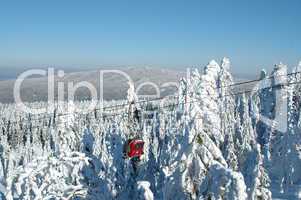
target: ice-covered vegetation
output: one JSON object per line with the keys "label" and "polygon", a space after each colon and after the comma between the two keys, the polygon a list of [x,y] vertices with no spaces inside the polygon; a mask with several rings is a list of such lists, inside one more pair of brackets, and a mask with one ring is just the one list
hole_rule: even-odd
{"label": "ice-covered vegetation", "polygon": [[[262,85],[270,81],[271,87],[258,89],[251,93],[234,92],[230,85],[234,84],[230,71],[230,61],[225,57],[220,65],[214,61],[210,62],[201,74],[196,68],[192,73],[192,77],[180,80],[178,98],[165,101],[165,104],[154,103],[145,103],[138,105],[142,112],[147,110],[151,112],[141,114],[141,136],[145,143],[143,157],[135,170],[130,160],[123,158],[123,146],[131,133],[135,128],[128,118],[128,107],[117,107],[104,113],[96,110],[88,114],[77,114],[72,107],[83,107],[89,102],[69,103],[58,105],[55,112],[37,115],[33,115],[16,112],[15,105],[0,105],[1,118],[0,123],[1,130],[0,147],[0,199],[143,199],[147,200],[158,199],[238,199],[262,199],[267,200],[272,198],[295,199],[301,198],[301,84],[292,84],[301,81],[301,74],[294,74],[288,77],[288,84],[279,85],[278,79],[269,77],[263,71],[260,76]],[[287,113],[286,124],[288,128],[284,131],[264,122],[261,118],[274,119],[279,112],[280,102],[287,102],[286,109]],[[276,66],[272,74],[276,77],[282,76],[287,67],[281,64]],[[128,96],[131,101],[136,101],[132,86]],[[44,107],[45,103],[39,102],[30,105]],[[294,70],[301,71],[301,64]],[[287,101],[279,101],[280,97]]]}

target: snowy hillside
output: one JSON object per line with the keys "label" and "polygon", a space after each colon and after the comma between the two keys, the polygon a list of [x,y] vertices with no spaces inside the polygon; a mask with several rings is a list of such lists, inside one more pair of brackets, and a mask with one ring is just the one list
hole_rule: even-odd
{"label": "snowy hillside", "polygon": [[[56,111],[38,115],[31,115],[17,112],[13,104],[0,104],[0,135],[0,198],[9,200],[20,199],[141,199],[149,200],[190,199],[206,200],[221,199],[231,200],[282,199],[301,199],[301,85],[295,83],[301,81],[301,75],[297,73],[289,77],[286,85],[278,85],[285,75],[286,65],[276,65],[272,75],[278,78],[270,78],[262,71],[259,88],[250,93],[235,92],[229,85],[234,84],[230,71],[230,61],[225,57],[220,64],[212,60],[201,74],[196,68],[189,79],[181,79],[177,98],[166,101],[139,104],[139,109],[148,113],[142,112],[140,124],[136,124],[129,120],[128,112],[129,106],[116,108],[103,113],[97,110],[88,114],[78,114],[71,108],[84,106],[90,102],[66,102],[63,106],[58,104]],[[136,166],[128,159],[124,158],[123,147],[132,132],[140,128],[144,146],[144,155]],[[280,114],[281,122],[288,126],[283,132],[280,124],[270,126],[260,118],[273,119]],[[47,107],[46,103],[36,102],[30,106]],[[281,102],[286,102],[287,118],[281,118],[285,114]],[[135,99],[131,89],[127,98]],[[107,102],[105,106],[116,104],[116,102]],[[301,63],[295,70],[301,72]],[[272,84],[266,88],[261,88],[268,83]]]}
{"label": "snowy hillside", "polygon": [[[133,68],[126,67],[122,68],[113,68],[130,76],[137,86],[138,85],[147,82],[152,82],[161,87],[160,88],[161,95],[165,96],[175,92],[175,87],[163,87],[164,83],[173,82],[177,82],[181,77],[185,76],[185,70],[178,70],[160,69],[143,67],[139,68]],[[27,77],[22,86],[21,95],[23,100],[27,102],[43,101],[47,101],[47,83],[48,81],[46,76],[42,77]],[[103,91],[105,100],[118,100],[126,98],[127,86],[127,78],[117,73],[104,73],[104,84]],[[61,78],[56,75],[54,79],[55,88],[57,88],[58,82],[64,82],[66,86],[69,81],[75,84],[82,81],[87,81],[90,83],[99,91],[101,87],[99,83],[100,81],[100,71],[110,70],[107,68],[101,68],[96,70],[67,73]],[[5,103],[10,103],[14,102],[14,98],[13,94],[14,86],[16,80],[0,80],[0,102]],[[77,100],[85,100],[90,99],[90,92],[85,88],[78,88],[74,98]],[[143,87],[139,92],[140,95],[147,94],[154,94],[154,87]],[[67,90],[67,87],[64,89]],[[56,90],[55,94],[57,94]]]}

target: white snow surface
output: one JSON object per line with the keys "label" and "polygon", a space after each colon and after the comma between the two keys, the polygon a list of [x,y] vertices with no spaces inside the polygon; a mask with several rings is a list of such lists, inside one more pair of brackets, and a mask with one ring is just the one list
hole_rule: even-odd
{"label": "white snow surface", "polygon": [[[134,130],[139,128],[128,117],[128,107],[111,109],[102,114],[98,109],[86,115],[75,112],[75,108],[85,107],[90,102],[65,102],[55,106],[56,112],[34,115],[17,112],[15,104],[0,104],[0,135],[0,199],[12,200],[17,199],[121,199],[161,200],[176,199],[220,200],[293,199],[300,199],[301,188],[301,88],[298,84],[259,90],[251,95],[247,94],[234,95],[230,85],[234,84],[230,71],[231,64],[229,58],[224,58],[220,65],[215,61],[210,61],[202,75],[197,68],[191,74],[191,78],[180,80],[178,99],[165,102],[174,105],[146,114],[142,111],[160,106],[157,102],[135,105],[141,110],[140,137],[145,141],[144,154],[135,170],[131,161],[123,157],[123,146]],[[259,120],[258,114],[271,118],[275,117],[277,105],[276,96],[287,92],[288,128],[286,132],[278,131]],[[106,106],[122,103],[137,102],[137,97],[134,92],[134,85],[130,84],[127,102],[106,102]],[[273,75],[283,75],[286,71],[286,66],[281,64],[274,67]],[[301,81],[300,73],[290,77],[289,82]],[[31,103],[31,106],[46,107],[46,102]],[[263,81],[269,77],[260,73]],[[278,84],[279,79],[270,81],[273,84]],[[301,68],[299,64],[295,71]]]}

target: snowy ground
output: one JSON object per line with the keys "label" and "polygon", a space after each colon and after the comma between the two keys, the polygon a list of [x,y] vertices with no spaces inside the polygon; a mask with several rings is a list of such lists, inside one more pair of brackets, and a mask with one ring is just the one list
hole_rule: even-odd
{"label": "snowy ground", "polygon": [[[72,108],[84,106],[90,102],[65,102],[64,106],[59,105],[54,113],[32,115],[16,112],[15,105],[0,104],[0,117],[0,193],[3,199],[144,199],[238,199],[300,199],[301,189],[301,88],[299,84],[288,84],[281,87],[275,86],[278,80],[268,78],[262,73],[262,79],[271,82],[272,86],[252,93],[233,95],[233,88],[225,87],[234,83],[229,71],[230,63],[226,58],[219,64],[212,60],[205,68],[205,73],[201,75],[197,70],[193,71],[191,78],[180,80],[179,98],[165,102],[168,106],[164,106],[154,103],[150,106],[162,108],[148,115],[142,115],[141,123],[128,119],[128,107],[112,110],[104,116],[100,111],[83,114],[72,112]],[[132,134],[138,133],[145,143],[143,156],[135,171],[130,160],[123,158],[123,145]],[[276,117],[282,102],[286,102],[287,112],[287,128],[284,132],[262,121],[260,116],[266,116],[269,120]],[[277,65],[271,75],[282,74],[286,66]],[[287,81],[291,83],[301,80],[300,74],[296,74]],[[278,95],[286,93],[286,101],[277,101]],[[37,102],[30,105],[45,107],[47,103]],[[127,99],[135,99],[135,95],[130,89]],[[150,105],[140,104],[141,111],[146,110]],[[300,72],[301,64],[295,70]],[[68,115],[62,115],[68,108]],[[116,104],[108,101],[107,105]]]}

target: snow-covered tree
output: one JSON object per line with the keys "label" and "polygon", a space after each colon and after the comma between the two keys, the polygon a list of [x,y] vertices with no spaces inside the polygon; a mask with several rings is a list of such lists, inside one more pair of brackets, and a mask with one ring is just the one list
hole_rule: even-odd
{"label": "snow-covered tree", "polygon": [[[285,80],[276,78],[286,76],[286,66],[277,65],[270,78],[265,71],[261,72],[259,86],[250,94],[234,95],[236,88],[228,86],[235,84],[230,72],[230,60],[224,57],[220,65],[213,61],[208,63],[203,74],[197,69],[192,70],[190,75],[180,81],[177,98],[158,102],[153,101],[146,104],[138,103],[138,98],[135,93],[134,84],[130,84],[127,100],[104,102],[104,106],[112,107],[100,111],[96,109],[86,114],[76,113],[75,108],[85,108],[90,101],[76,102],[61,102],[54,106],[55,110],[42,114],[30,114],[16,112],[16,105],[0,104],[0,200],[5,194],[7,199],[39,199],[44,198],[63,199],[118,199],[270,199],[275,196],[285,199],[298,199],[301,169],[301,97],[301,86],[295,82],[301,81],[301,73],[296,73],[288,78],[288,85],[278,85]],[[134,168],[130,160],[123,157],[123,147],[127,140],[137,134],[145,142],[143,155],[140,161]],[[287,122],[287,131],[279,131],[276,125],[272,126],[263,120],[262,116],[271,121],[280,113],[285,114],[284,110],[279,110],[279,104],[284,104],[283,100],[287,99]],[[49,107],[46,102],[35,102],[27,105],[31,107]],[[135,109],[142,113],[139,120],[134,119]],[[148,110],[155,111],[145,117],[143,111]],[[301,63],[294,71],[301,71]],[[122,107],[115,104],[124,104],[128,106]]]}
{"label": "snow-covered tree", "polygon": [[88,164],[88,160],[84,154],[77,153],[67,154],[63,153],[58,157],[52,156],[35,159],[26,165],[18,167],[12,175],[7,179],[6,196],[6,200],[12,200],[16,198],[21,199],[69,199],[73,199],[76,197],[85,197],[87,192],[87,187],[82,183],[83,177],[81,171],[86,164]]}

